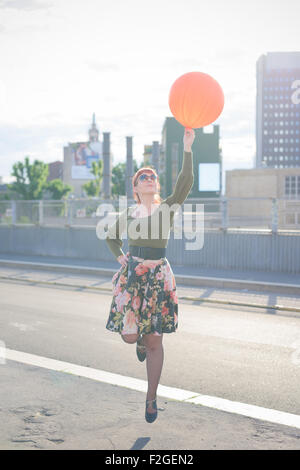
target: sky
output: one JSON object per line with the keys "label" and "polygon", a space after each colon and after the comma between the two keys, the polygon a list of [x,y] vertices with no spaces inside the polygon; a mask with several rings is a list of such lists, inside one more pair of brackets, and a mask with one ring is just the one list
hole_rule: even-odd
{"label": "sky", "polygon": [[223,112],[214,123],[220,125],[220,144],[223,156],[223,179],[226,170],[255,167],[256,60],[268,52],[300,51],[299,21],[300,17],[300,2],[296,0],[100,0],[0,0],[0,174],[5,182],[9,182],[13,164],[28,155],[31,161],[38,159],[47,163],[63,159],[63,149],[69,142],[86,141],[94,112],[99,133],[110,132],[114,164],[126,160],[126,136],[133,136],[133,157],[140,163],[143,158],[144,145],[160,139],[166,116],[172,116],[168,103],[169,90],[179,76],[192,71],[204,72],[215,78],[223,89],[225,100]]}

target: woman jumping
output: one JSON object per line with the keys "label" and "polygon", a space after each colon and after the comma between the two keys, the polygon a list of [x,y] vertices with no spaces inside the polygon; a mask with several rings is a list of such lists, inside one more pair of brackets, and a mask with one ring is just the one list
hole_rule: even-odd
{"label": "woman jumping", "polygon": [[[150,167],[144,167],[138,170],[132,178],[133,194],[137,204],[121,212],[115,223],[108,228],[106,236],[106,241],[110,250],[118,261],[122,265],[112,278],[113,290],[113,296],[106,328],[111,331],[119,333],[124,341],[131,344],[136,343],[136,351],[138,359],[142,361],[146,360],[148,387],[146,399],[145,418],[147,422],[152,423],[157,417],[157,411],[156,394],[162,370],[164,355],[162,340],[164,333],[176,332],[178,325],[178,302],[175,277],[166,255],[166,250],[171,225],[178,205],[182,205],[191,190],[194,181],[192,145],[195,137],[194,129],[185,128],[183,141],[184,145],[183,163],[173,193],[164,200],[159,196],[160,186],[156,170]],[[128,244],[129,250],[126,256],[122,250],[122,233],[128,228]],[[163,214],[160,210],[167,205],[169,209],[174,203],[176,208],[168,212],[168,221],[164,220],[162,225]],[[141,227],[143,232],[141,237],[135,236],[141,233]]]}

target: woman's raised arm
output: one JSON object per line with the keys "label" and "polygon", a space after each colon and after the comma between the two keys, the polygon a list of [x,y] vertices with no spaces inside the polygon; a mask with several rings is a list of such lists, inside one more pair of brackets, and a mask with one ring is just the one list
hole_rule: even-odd
{"label": "woman's raised arm", "polygon": [[174,204],[182,204],[187,197],[192,187],[194,182],[193,163],[193,154],[191,149],[195,136],[194,129],[185,128],[185,132],[183,140],[184,146],[183,162],[181,171],[178,175],[174,190],[173,190],[172,194],[162,201],[162,205],[164,202],[170,206]]}

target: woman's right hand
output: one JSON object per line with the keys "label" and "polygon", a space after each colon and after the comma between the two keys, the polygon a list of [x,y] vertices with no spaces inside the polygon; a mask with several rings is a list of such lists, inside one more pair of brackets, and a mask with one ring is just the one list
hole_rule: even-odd
{"label": "woman's right hand", "polygon": [[195,134],[194,129],[185,127],[183,142],[184,144],[184,151],[189,152],[191,152],[191,148],[195,138]]}
{"label": "woman's right hand", "polygon": [[125,267],[126,266],[128,262],[128,258],[127,254],[125,255],[120,255],[117,259],[117,260],[121,265]]}

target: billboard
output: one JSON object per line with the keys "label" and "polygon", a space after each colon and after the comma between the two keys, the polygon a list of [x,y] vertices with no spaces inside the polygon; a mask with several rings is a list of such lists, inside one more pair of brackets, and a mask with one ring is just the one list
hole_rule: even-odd
{"label": "billboard", "polygon": [[70,144],[71,148],[72,168],[72,179],[95,179],[94,175],[91,173],[92,165],[92,161],[99,161],[102,157],[102,143],[98,142],[85,142],[83,143],[76,143]]}
{"label": "billboard", "polygon": [[199,191],[220,191],[220,163],[203,163],[199,165]]}

